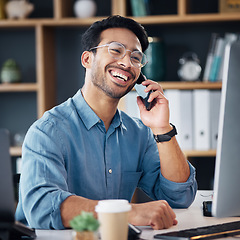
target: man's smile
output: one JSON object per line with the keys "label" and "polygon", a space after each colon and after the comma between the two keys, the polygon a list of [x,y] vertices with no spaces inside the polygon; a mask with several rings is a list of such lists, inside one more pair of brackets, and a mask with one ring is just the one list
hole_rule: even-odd
{"label": "man's smile", "polygon": [[110,72],[113,77],[116,77],[120,79],[121,80],[122,78],[125,82],[126,81],[128,80],[128,76],[125,75],[116,71],[112,71]]}
{"label": "man's smile", "polygon": [[125,70],[123,70],[119,68],[113,68],[115,69],[111,68],[111,70],[109,67],[108,71],[111,76],[112,77],[114,82],[119,83],[122,85],[123,84],[125,85],[129,80],[134,79],[134,75],[130,72]]}

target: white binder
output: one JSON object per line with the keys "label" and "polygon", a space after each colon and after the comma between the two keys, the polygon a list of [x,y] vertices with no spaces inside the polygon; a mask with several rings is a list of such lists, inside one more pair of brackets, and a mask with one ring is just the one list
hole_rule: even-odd
{"label": "white binder", "polygon": [[125,104],[126,108],[125,111],[129,116],[134,117],[140,118],[140,113],[137,103],[137,95],[136,91],[130,91],[125,97]]}
{"label": "white binder", "polygon": [[180,132],[182,147],[185,150],[192,150],[193,148],[193,95],[191,90],[182,90],[181,93],[181,100],[180,98],[181,104],[181,134]]}
{"label": "white binder", "polygon": [[219,122],[220,107],[221,95],[221,91],[219,90],[211,90],[210,97],[210,121],[211,139],[211,149],[216,149],[217,147],[218,128]]}
{"label": "white binder", "polygon": [[192,91],[190,90],[186,90],[168,89],[170,90],[165,90],[165,95],[169,101],[170,115],[170,122],[174,124],[176,126],[178,134],[176,137],[180,146],[183,150],[192,150],[193,146],[193,126],[192,122],[193,122],[192,118],[193,114],[192,113],[193,109],[192,100]]}
{"label": "white binder", "polygon": [[198,90],[193,90],[194,114],[194,149],[197,150],[208,150],[211,148],[210,143],[210,90],[196,89]]}

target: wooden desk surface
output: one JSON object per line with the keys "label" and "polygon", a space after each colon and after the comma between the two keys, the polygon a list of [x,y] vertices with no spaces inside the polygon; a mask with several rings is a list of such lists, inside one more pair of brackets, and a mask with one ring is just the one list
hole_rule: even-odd
{"label": "wooden desk surface", "polygon": [[[196,198],[193,204],[187,209],[175,209],[176,217],[177,215],[178,224],[166,230],[154,230],[150,227],[143,227],[145,226],[140,227],[142,231],[141,239],[146,239],[151,240],[155,234],[168,232],[173,231],[177,231],[185,229],[194,228],[224,223],[234,221],[240,221],[240,217],[222,218],[204,217],[202,213],[202,202],[204,201],[211,200],[212,191],[198,191]],[[37,236],[37,240],[52,240],[56,239],[61,240],[72,240],[72,230],[36,230]],[[234,239],[232,238],[226,238],[229,239]]]}
{"label": "wooden desk surface", "polygon": [[[152,230],[151,228],[147,227],[141,227],[142,231],[141,239],[153,239],[154,235],[159,233],[159,234],[167,232],[176,231],[187,229],[200,227],[214,225],[229,222],[236,221],[240,221],[240,217],[221,218],[209,217],[204,217],[202,211],[202,202],[205,201],[212,200],[212,191],[198,191],[196,198],[192,205],[187,209],[175,209],[174,211],[176,214],[178,222],[178,224],[166,230]],[[227,238],[230,239],[232,238]]]}

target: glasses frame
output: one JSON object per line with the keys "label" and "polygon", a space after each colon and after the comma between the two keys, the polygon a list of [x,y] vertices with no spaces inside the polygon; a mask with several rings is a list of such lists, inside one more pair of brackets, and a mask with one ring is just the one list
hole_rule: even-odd
{"label": "glasses frame", "polygon": [[[148,62],[147,57],[143,52],[137,50],[133,51],[126,49],[126,48],[122,43],[116,42],[112,42],[107,44],[106,44],[90,48],[89,51],[90,51],[100,48],[104,47],[108,47],[108,52],[109,54],[112,58],[117,60],[122,59],[126,56],[127,51],[131,53],[130,56],[130,61],[131,65],[137,68],[141,68],[145,66]],[[117,58],[112,56],[112,54],[110,52],[109,46],[112,44],[117,44],[122,47],[123,47],[124,51],[124,53],[122,57]],[[141,54],[146,60],[146,61],[143,65],[141,62],[139,66],[137,66],[133,64],[131,58],[132,60],[132,54],[134,53],[137,52]]]}

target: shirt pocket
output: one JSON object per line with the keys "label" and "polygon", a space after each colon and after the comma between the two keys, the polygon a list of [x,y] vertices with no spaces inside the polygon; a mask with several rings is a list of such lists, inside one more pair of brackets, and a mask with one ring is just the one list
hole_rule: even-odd
{"label": "shirt pocket", "polygon": [[134,193],[135,190],[138,185],[139,180],[142,174],[142,170],[141,172],[131,172],[127,171],[129,172],[123,172],[121,176],[120,194],[119,198],[127,199],[130,202]]}

